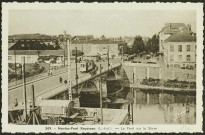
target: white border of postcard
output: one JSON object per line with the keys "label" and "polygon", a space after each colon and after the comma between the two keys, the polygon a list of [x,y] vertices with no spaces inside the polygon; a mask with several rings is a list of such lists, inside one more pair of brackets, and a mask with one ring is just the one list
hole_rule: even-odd
{"label": "white border of postcard", "polygon": [[[71,132],[82,133],[91,133],[95,132],[102,133],[122,133],[151,132],[176,132],[174,133],[183,132],[202,132],[202,125],[203,119],[202,114],[203,110],[202,103],[202,97],[203,83],[202,85],[203,77],[203,41],[203,4],[201,3],[148,3],[106,3],[108,4],[102,3],[75,3],[29,3],[15,3],[2,3],[2,132],[6,132],[17,133],[17,132],[26,133],[32,132],[39,133],[49,132],[58,133],[66,132],[71,133]],[[12,9],[60,9],[58,10],[67,9],[94,9],[98,10],[115,9],[138,10],[192,10],[196,11],[197,15],[196,19],[197,51],[197,85],[196,100],[197,98],[196,117],[196,124],[190,125],[189,124],[185,125],[181,124],[175,125],[171,124],[163,125],[110,125],[104,125],[100,126],[94,125],[91,126],[87,125],[65,125],[61,126],[57,125],[13,125],[8,124],[8,63],[8,16],[8,11]],[[46,130],[47,127],[51,127],[51,130]],[[60,130],[59,127],[63,128],[65,130]],[[135,127],[132,129],[130,128]]]}

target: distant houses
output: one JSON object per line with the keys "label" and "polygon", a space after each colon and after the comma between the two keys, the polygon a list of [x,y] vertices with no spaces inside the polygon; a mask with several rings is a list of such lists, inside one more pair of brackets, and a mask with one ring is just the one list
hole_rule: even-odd
{"label": "distant houses", "polygon": [[196,34],[191,31],[191,27],[190,25],[186,25],[183,23],[166,23],[165,25],[159,33],[159,51],[163,57],[164,62],[165,62],[168,67],[178,67],[195,66],[196,58],[195,60],[196,52]]}
{"label": "distant houses", "polygon": [[121,56],[122,47],[126,45],[126,43],[121,41],[115,41],[107,39],[103,39],[105,40],[93,40],[85,41],[87,40],[76,41],[72,41],[71,49],[74,49],[76,47],[80,50],[84,52],[85,55],[93,55],[91,54],[95,55],[98,54],[102,56],[107,54],[109,51],[109,57],[112,58],[119,58],[120,54]]}
{"label": "distant houses", "polygon": [[[44,52],[48,52],[50,50],[51,53],[48,55],[53,55],[64,56],[65,51],[67,51],[67,45],[66,41],[64,37],[66,35],[66,39],[70,39],[71,48],[72,52],[76,52],[74,51],[77,46],[77,50],[83,52],[84,56],[89,55],[87,56],[95,55],[99,55],[103,57],[108,56],[108,51],[109,53],[109,57],[112,58],[118,58],[122,55],[122,51],[123,49],[126,45],[126,43],[120,39],[94,39],[93,35],[81,36],[76,36],[72,37],[69,35],[63,34],[65,35],[54,36],[50,36],[50,38],[46,37],[45,36],[40,38],[39,34],[35,35],[35,34],[30,37],[28,35],[24,35],[17,38],[14,38],[17,36],[10,36],[9,45],[9,63],[15,63],[15,62],[19,63],[24,56],[26,59],[26,63],[33,63],[37,62],[38,58],[40,55],[44,55]],[[54,53],[57,52],[59,53]]]}
{"label": "distant houses", "polygon": [[66,57],[67,53],[66,51],[65,54],[63,50],[25,50],[27,51],[23,50],[9,50],[8,53],[8,63],[22,63],[23,58],[25,58],[25,63],[33,63],[38,62],[38,58],[42,56],[53,56],[64,57],[64,53]]}

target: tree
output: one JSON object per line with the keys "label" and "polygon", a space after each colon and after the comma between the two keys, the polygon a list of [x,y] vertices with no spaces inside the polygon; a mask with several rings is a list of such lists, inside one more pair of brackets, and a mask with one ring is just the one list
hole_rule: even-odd
{"label": "tree", "polygon": [[156,54],[159,50],[159,36],[155,34],[155,36],[154,34],[151,40],[151,50],[150,51]]}
{"label": "tree", "polygon": [[103,40],[107,38],[103,35],[99,38],[102,40]]}
{"label": "tree", "polygon": [[37,63],[36,62],[33,66],[33,69],[36,71],[34,72],[39,72],[40,68],[40,65]]}
{"label": "tree", "polygon": [[148,52],[149,54],[151,46],[151,42],[152,42],[150,38],[149,38],[147,42],[145,43],[144,50],[147,54]]}
{"label": "tree", "polygon": [[132,48],[134,54],[139,54],[139,53],[144,51],[144,43],[141,36],[136,36],[134,42],[134,44]]}

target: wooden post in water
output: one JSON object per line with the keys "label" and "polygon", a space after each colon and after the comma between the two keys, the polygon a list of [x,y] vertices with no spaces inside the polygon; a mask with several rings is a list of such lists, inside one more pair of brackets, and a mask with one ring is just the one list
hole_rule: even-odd
{"label": "wooden post in water", "polygon": [[131,104],[132,111],[132,115],[131,113],[132,117],[132,125],[134,122],[133,117],[134,119],[133,114],[133,101]]}
{"label": "wooden post in water", "polygon": [[[100,86],[100,102],[101,116],[101,125],[103,125],[103,109],[102,96],[102,78],[100,76],[100,84],[99,82]],[[102,68],[100,63],[100,75],[102,71],[101,72]]]}
{"label": "wooden post in water", "polygon": [[23,77],[22,75],[23,79],[23,91],[24,103],[25,107],[24,105],[25,115],[25,123],[27,123],[27,105],[26,92],[26,85],[25,72],[25,57],[24,55],[22,62],[22,71]]}
{"label": "wooden post in water", "polygon": [[150,96],[148,92],[147,95],[147,104],[149,104],[150,100],[149,98]]}
{"label": "wooden post in water", "polygon": [[136,90],[134,90],[134,103],[136,103],[136,100],[137,94]]}
{"label": "wooden post in water", "polygon": [[162,94],[160,92],[159,94],[159,104],[161,104],[161,98]]}
{"label": "wooden post in water", "polygon": [[147,67],[147,79],[149,79],[149,67]]}

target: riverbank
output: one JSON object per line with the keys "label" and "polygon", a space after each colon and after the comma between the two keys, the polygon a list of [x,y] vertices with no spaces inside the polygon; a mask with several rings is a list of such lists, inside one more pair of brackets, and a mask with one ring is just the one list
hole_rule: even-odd
{"label": "riverbank", "polygon": [[169,89],[169,87],[157,86],[152,86],[142,85],[134,84],[130,84],[130,88],[136,88],[137,89],[150,90],[148,91],[153,90],[164,91],[168,91],[183,92],[196,92],[196,89],[182,88],[174,88],[170,87]]}

